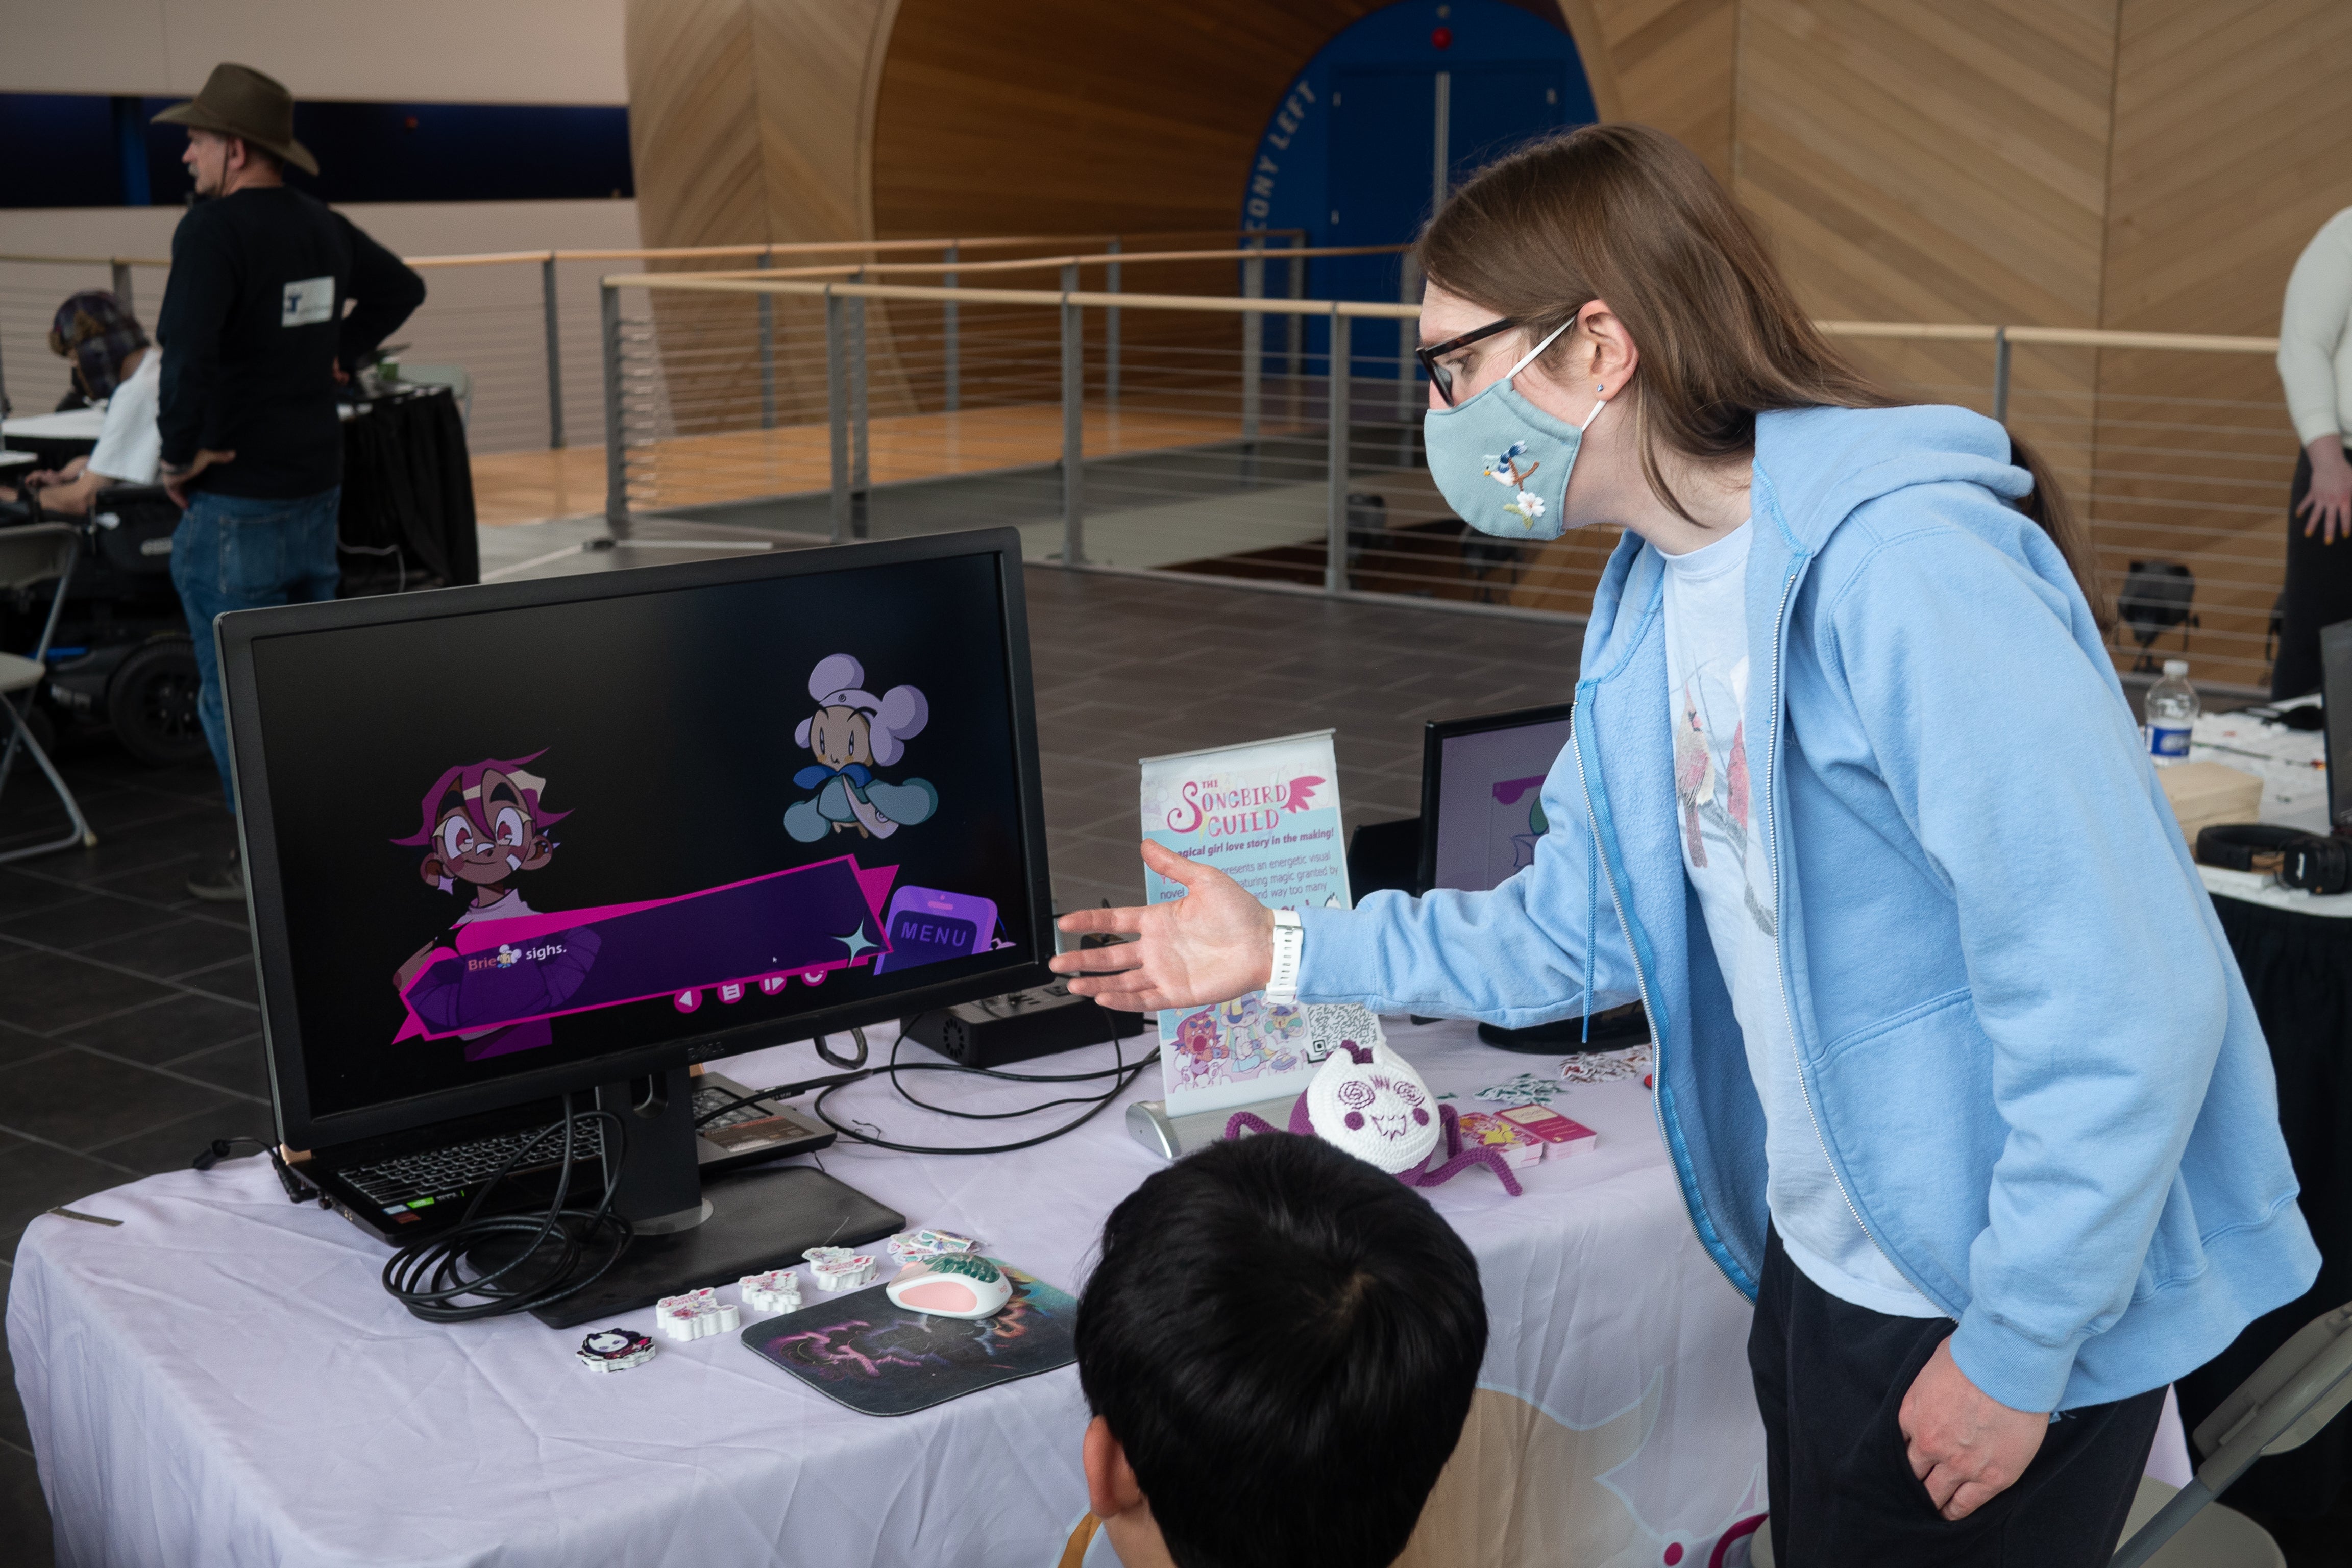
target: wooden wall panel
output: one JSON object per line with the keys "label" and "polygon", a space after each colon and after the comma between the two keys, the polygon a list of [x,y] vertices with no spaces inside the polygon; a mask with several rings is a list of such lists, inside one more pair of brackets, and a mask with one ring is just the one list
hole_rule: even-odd
{"label": "wooden wall panel", "polygon": [[[2336,0],[2124,0],[2106,260],[2106,327],[2267,336],[2276,332],[2286,276],[2314,230],[2352,200],[2352,6]],[[2111,353],[2102,355],[2095,520],[2111,580],[2137,558],[2185,562],[2197,575],[2200,626],[2185,639],[2194,679],[2265,686],[2267,616],[2283,574],[2286,501],[2296,445],[2269,357]],[[2179,633],[2162,638],[2159,651],[2179,655],[2185,644]]]}
{"label": "wooden wall panel", "polygon": [[[868,168],[875,93],[898,0],[629,0],[626,41],[632,95],[632,147],[640,189],[640,239],[650,247],[862,239],[871,233]],[[656,297],[655,314],[668,402],[681,431],[740,429],[759,421],[762,385],[754,355],[759,311],[752,300]],[[771,306],[779,419],[788,424],[823,416],[824,395],[822,308],[780,299]],[[910,404],[887,307],[868,306],[875,410],[893,413]],[[697,270],[743,264],[717,260],[662,265]]]}
{"label": "wooden wall panel", "polygon": [[1739,11],[1738,0],[1559,0],[1578,47],[1602,119],[1635,121],[1665,130],[1691,147],[1727,182],[1733,173],[1735,77]]}
{"label": "wooden wall panel", "polygon": [[[1770,226],[1802,299],[1816,313],[1832,318],[2094,325],[2099,318],[2108,129],[2114,64],[2112,0],[1743,0],[1738,84],[1738,195]],[[1981,380],[1990,365],[1968,351],[1940,357]]]}

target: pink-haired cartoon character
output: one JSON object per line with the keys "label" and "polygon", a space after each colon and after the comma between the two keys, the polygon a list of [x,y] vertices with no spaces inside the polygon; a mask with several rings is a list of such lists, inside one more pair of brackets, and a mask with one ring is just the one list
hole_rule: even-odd
{"label": "pink-haired cartoon character", "polygon": [[[418,830],[392,843],[426,848],[417,873],[427,885],[467,900],[451,928],[540,913],[525,901],[514,879],[549,865],[558,846],[545,830],[570,814],[547,808],[541,798],[547,781],[525,769],[541,752],[516,759],[492,759],[447,768],[423,795]],[[469,1060],[551,1043],[549,1023],[539,1021],[463,1034]],[[578,942],[577,965],[542,964],[542,976],[567,995],[583,976],[594,955],[588,944]],[[420,948],[395,973],[395,988],[404,994],[446,943],[437,938]],[[422,1017],[433,1012],[433,997],[409,996]]]}

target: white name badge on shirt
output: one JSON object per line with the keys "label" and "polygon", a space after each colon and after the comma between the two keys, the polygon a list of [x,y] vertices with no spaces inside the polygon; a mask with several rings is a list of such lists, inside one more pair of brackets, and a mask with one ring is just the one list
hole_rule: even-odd
{"label": "white name badge on shirt", "polygon": [[284,284],[280,326],[290,328],[327,322],[333,319],[334,279],[330,275]]}

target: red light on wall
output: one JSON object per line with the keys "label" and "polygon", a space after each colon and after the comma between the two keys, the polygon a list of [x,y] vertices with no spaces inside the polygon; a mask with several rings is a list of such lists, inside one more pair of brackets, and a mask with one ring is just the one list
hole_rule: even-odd
{"label": "red light on wall", "polygon": [[1444,26],[1434,28],[1431,36],[1431,44],[1435,49],[1443,50],[1449,47],[1453,40],[1453,36],[1450,28]]}

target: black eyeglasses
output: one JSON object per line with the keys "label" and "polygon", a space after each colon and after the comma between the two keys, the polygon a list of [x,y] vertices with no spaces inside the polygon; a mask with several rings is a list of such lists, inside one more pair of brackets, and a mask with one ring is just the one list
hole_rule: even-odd
{"label": "black eyeglasses", "polygon": [[1422,374],[1429,377],[1429,384],[1437,388],[1437,395],[1444,399],[1446,408],[1454,407],[1454,373],[1437,362],[1437,355],[1452,353],[1455,349],[1465,349],[1499,332],[1506,332],[1519,324],[1507,316],[1439,343],[1432,343],[1427,348],[1412,350],[1412,357],[1421,362]]}

